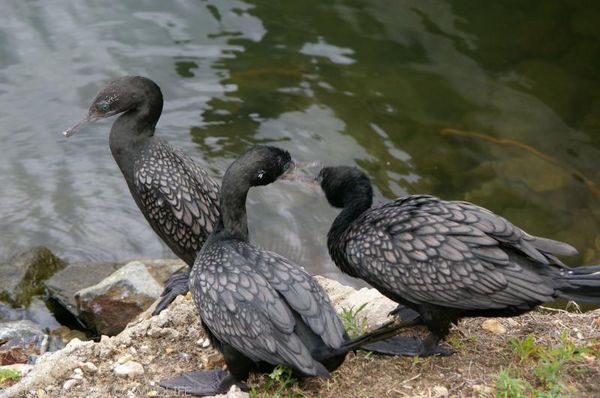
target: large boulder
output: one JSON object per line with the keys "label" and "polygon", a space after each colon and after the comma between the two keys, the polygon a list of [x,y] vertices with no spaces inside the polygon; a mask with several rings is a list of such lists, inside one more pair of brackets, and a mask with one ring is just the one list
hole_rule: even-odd
{"label": "large boulder", "polygon": [[75,294],[80,290],[97,284],[109,276],[123,266],[123,263],[107,262],[81,262],[69,264],[50,278],[45,283],[49,296],[55,300],[72,314],[77,317],[79,314],[77,310],[77,303],[75,299]]}
{"label": "large boulder", "polygon": [[138,261],[134,261],[127,264],[97,284],[78,291],[75,295],[79,317],[89,326],[104,335],[115,335],[125,328],[127,323],[150,306],[160,295],[163,289],[161,285],[150,273],[145,264]]}
{"label": "large boulder", "polygon": [[[79,317],[79,313],[75,296],[78,291],[96,285],[122,267],[127,263],[107,262],[80,262],[69,264],[50,278],[45,283],[49,296],[75,316]],[[138,261],[145,265],[148,271],[159,283],[164,284],[171,274],[188,266],[180,260],[164,259],[143,259]]]}
{"label": "large boulder", "polygon": [[57,257],[46,247],[35,247],[28,251],[17,255],[7,261],[0,263],[0,301],[8,303],[14,306],[20,306],[27,307],[31,300],[31,296],[42,294],[44,291],[43,281],[47,279],[60,269],[64,268],[65,264],[61,259]]}

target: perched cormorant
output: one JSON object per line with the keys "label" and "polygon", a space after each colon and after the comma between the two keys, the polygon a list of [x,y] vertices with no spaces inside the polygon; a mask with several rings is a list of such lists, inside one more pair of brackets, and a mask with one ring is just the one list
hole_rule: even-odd
{"label": "perched cormorant", "polygon": [[192,372],[161,382],[161,386],[198,395],[212,395],[226,392],[233,383],[245,387],[242,383],[253,369],[263,371],[279,364],[288,365],[297,375],[326,377],[342,363],[347,352],[369,341],[386,337],[397,332],[398,326],[385,326],[354,340],[348,339],[341,322],[322,287],[304,270],[278,254],[263,250],[249,243],[246,209],[246,198],[250,187],[271,184],[293,166],[289,153],[276,147],[254,146],[229,166],[222,181],[221,200],[221,213],[217,225],[198,255],[190,275],[190,289],[205,330],[214,346],[223,354],[229,373],[219,369]]}
{"label": "perched cormorant", "polygon": [[557,298],[600,303],[600,265],[569,269],[555,255],[574,255],[578,252],[569,244],[530,235],[503,218],[485,209],[464,201],[444,201],[432,196],[418,195],[404,197],[372,207],[372,189],[368,177],[357,168],[340,166],[322,168],[318,178],[330,204],[343,209],[334,221],[328,234],[328,249],[333,260],[343,272],[365,280],[389,298],[418,312],[421,316],[405,324],[425,324],[431,334],[417,345],[418,351],[411,353],[423,356],[443,352],[436,344],[448,334],[450,325],[462,317],[475,316],[515,316],[532,310],[535,306]]}
{"label": "perched cormorant", "polygon": [[[218,203],[219,185],[187,155],[164,140],[154,135],[156,125],[162,112],[163,100],[160,88],[150,79],[138,76],[127,76],[112,81],[96,95],[86,118],[63,133],[68,138],[87,124],[103,118],[121,114],[114,122],[110,132],[109,143],[112,154],[124,176],[133,198],[152,228],[177,256],[187,263],[191,269],[198,252],[213,229],[219,214]],[[153,314],[157,314],[169,305],[177,295],[188,292],[189,270],[173,274],[167,283],[161,299]]]}

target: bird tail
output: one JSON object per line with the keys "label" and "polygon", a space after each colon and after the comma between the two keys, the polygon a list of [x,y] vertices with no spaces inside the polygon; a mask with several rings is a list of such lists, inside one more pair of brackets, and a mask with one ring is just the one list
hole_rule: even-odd
{"label": "bird tail", "polygon": [[587,266],[575,268],[565,268],[562,275],[561,281],[566,282],[565,286],[558,287],[559,297],[570,300],[596,304],[600,304],[600,265],[595,266]]}
{"label": "bird tail", "polygon": [[344,342],[340,348],[343,351],[351,351],[357,349],[362,346],[368,344],[387,339],[398,334],[402,328],[407,327],[394,321],[389,321],[376,329],[353,339]]}

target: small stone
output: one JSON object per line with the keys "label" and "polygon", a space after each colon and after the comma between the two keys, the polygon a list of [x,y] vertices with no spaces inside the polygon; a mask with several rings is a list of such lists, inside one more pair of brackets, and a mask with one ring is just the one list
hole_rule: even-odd
{"label": "small stone", "polygon": [[438,398],[444,398],[449,396],[449,392],[447,388],[443,386],[437,385],[432,388],[433,397]]}
{"label": "small stone", "polygon": [[493,390],[491,387],[483,385],[473,385],[472,388],[474,391],[480,393],[477,395],[484,396],[488,396],[492,395],[493,391]]}
{"label": "small stone", "polygon": [[202,342],[202,347],[204,348],[208,348],[210,345],[210,340],[208,339],[204,339],[203,344]]}
{"label": "small stone", "polygon": [[245,398],[249,395],[246,393],[242,392],[240,388],[236,385],[232,385],[228,392],[226,396],[226,398]]}
{"label": "small stone", "polygon": [[158,392],[154,390],[152,390],[148,392],[147,395],[147,396],[152,397],[157,396],[158,394]]}
{"label": "small stone", "polygon": [[118,357],[117,363],[122,364],[123,364],[133,359],[132,355],[128,354],[127,354],[123,356],[119,358]]}
{"label": "small stone", "polygon": [[132,378],[144,374],[144,368],[140,363],[130,360],[130,361],[116,366],[113,371],[117,376],[122,377],[130,377]]}
{"label": "small stone", "polygon": [[72,375],[71,376],[72,379],[82,380],[83,378],[83,373],[82,369],[78,368],[75,368]]}
{"label": "small stone", "polygon": [[584,352],[580,354],[582,359],[584,359],[588,364],[592,364],[596,359],[595,355],[585,352]]}
{"label": "small stone", "polygon": [[220,353],[216,352],[209,352],[208,354],[202,355],[200,359],[202,364],[203,368],[208,369],[219,367],[223,366],[224,365],[224,361],[223,357]]}
{"label": "small stone", "polygon": [[37,398],[45,398],[46,396],[46,394],[44,390],[42,389],[38,389],[36,393]]}
{"label": "small stone", "polygon": [[91,362],[86,362],[81,365],[81,366],[83,370],[87,373],[95,373],[99,370],[98,369],[95,364],[94,364]]}
{"label": "small stone", "polygon": [[135,347],[130,347],[130,349],[129,350],[132,355],[136,355],[137,353],[137,349],[136,351]]}
{"label": "small stone", "polygon": [[191,355],[187,353],[183,352],[182,351],[179,355],[182,361],[186,361],[186,362],[191,360]]}
{"label": "small stone", "polygon": [[481,325],[482,329],[497,334],[502,334],[506,333],[506,329],[498,320],[494,319],[489,319],[484,321]]}
{"label": "small stone", "polygon": [[74,386],[79,383],[79,380],[75,379],[69,379],[63,384],[63,388],[64,390],[68,390],[70,389]]}

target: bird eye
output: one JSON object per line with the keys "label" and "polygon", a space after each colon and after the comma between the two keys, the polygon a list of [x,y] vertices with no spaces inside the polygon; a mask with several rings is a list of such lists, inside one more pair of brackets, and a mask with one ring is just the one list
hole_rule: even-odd
{"label": "bird eye", "polygon": [[102,103],[98,105],[98,109],[102,112],[105,113],[109,111],[110,109],[110,105],[107,103]]}
{"label": "bird eye", "polygon": [[263,170],[259,170],[257,173],[257,177],[258,179],[262,179],[265,173],[265,171]]}

